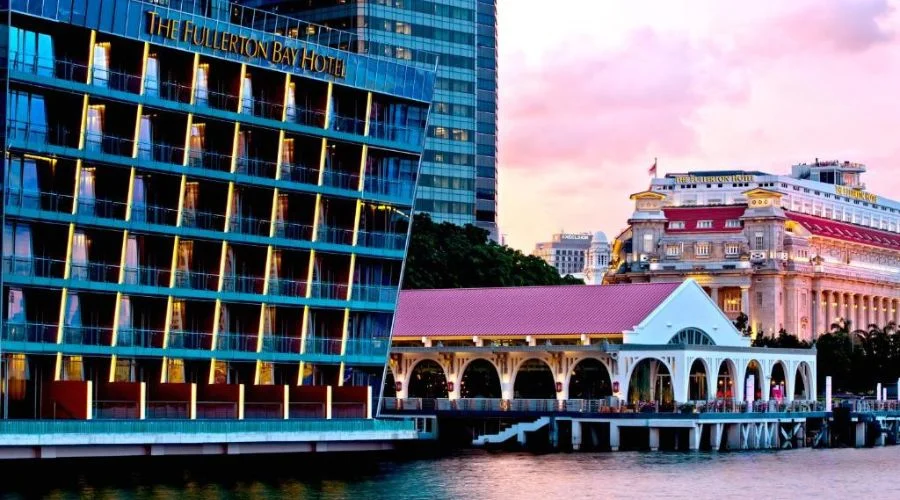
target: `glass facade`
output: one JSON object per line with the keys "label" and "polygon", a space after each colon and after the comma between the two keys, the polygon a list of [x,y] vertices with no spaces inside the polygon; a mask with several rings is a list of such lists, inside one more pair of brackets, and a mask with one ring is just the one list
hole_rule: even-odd
{"label": "glass facade", "polygon": [[410,61],[421,67],[431,67],[437,61],[437,77],[416,203],[417,210],[429,212],[435,220],[460,224],[473,223],[490,231],[493,239],[497,240],[497,64],[496,0],[240,0],[245,4],[352,32],[359,37],[351,43],[357,50],[380,57]]}
{"label": "glass facade", "polygon": [[435,79],[434,70],[347,51],[353,35],[236,5],[215,2],[147,3],[136,0],[12,0],[4,15],[4,138],[2,291],[2,417],[7,418],[358,418],[372,415],[372,397],[380,392]]}

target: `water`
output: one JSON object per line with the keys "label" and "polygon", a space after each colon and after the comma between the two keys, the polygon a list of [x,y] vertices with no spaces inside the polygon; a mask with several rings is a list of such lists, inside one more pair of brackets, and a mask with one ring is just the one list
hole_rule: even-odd
{"label": "water", "polygon": [[27,479],[23,470],[0,469],[0,498],[94,498],[177,499],[182,500],[224,498],[257,499],[287,498],[358,499],[450,499],[467,498],[490,499],[668,498],[679,499],[733,498],[737,499],[804,498],[900,498],[896,475],[900,446],[870,449],[801,450],[774,452],[718,453],[586,453],[537,455],[521,453],[466,452],[437,458],[400,460],[364,455],[344,455],[337,457],[242,457],[227,459],[173,459],[109,461],[78,465],[78,470],[72,470],[70,465],[42,462],[36,466],[42,479]]}

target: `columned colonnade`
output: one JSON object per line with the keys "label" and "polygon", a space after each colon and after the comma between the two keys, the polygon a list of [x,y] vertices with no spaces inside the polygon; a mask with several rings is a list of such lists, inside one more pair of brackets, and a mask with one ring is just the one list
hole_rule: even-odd
{"label": "columned colonnade", "polygon": [[813,291],[814,320],[813,318],[814,334],[818,335],[830,331],[831,325],[841,318],[851,320],[851,329],[868,329],[869,324],[875,324],[881,328],[891,322],[900,324],[900,297],[895,296],[890,297],[826,289]]}

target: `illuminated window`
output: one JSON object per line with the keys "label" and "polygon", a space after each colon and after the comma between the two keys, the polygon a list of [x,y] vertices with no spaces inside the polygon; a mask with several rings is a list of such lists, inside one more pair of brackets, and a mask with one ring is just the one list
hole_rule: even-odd
{"label": "illuminated window", "polygon": [[449,137],[449,133],[447,129],[444,127],[435,127],[434,130],[434,136],[437,138],[446,139]]}
{"label": "illuminated window", "polygon": [[741,295],[740,290],[726,290],[724,294],[723,308],[725,312],[730,313],[736,313],[741,312]]}
{"label": "illuminated window", "polygon": [[709,229],[713,227],[713,225],[712,220],[698,220],[697,223],[696,227],[699,229]]}
{"label": "illuminated window", "polygon": [[666,245],[666,256],[671,257],[676,257],[680,255],[681,246],[677,244],[668,244],[670,245]]}
{"label": "illuminated window", "polygon": [[728,256],[734,256],[740,254],[740,244],[736,243],[725,243],[725,254]]}

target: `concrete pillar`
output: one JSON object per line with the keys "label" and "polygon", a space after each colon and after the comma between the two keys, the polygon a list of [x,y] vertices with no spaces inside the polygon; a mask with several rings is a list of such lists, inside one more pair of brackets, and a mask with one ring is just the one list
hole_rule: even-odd
{"label": "concrete pillar", "polygon": [[[832,376],[826,376],[825,383],[825,412],[832,412]],[[817,394],[813,393],[810,396],[815,399],[816,395]],[[900,380],[898,380],[898,388],[900,388]]]}
{"label": "concrete pillar", "polygon": [[710,290],[710,296],[714,303],[721,308],[720,298],[719,295],[719,287],[711,287]]}
{"label": "concrete pillar", "polygon": [[508,382],[501,382],[501,398],[505,400],[512,400],[514,395],[513,388],[514,390],[514,382],[510,381]]}
{"label": "concrete pillar", "polygon": [[750,318],[750,311],[749,286],[741,286],[741,311]]}
{"label": "concrete pillar", "polygon": [[618,451],[620,446],[620,430],[618,424],[611,422],[609,425],[609,442],[611,451]]}
{"label": "concrete pillar", "polygon": [[860,448],[865,446],[866,428],[866,424],[862,422],[858,422],[855,426],[855,430],[854,434],[855,440],[855,447]]}
{"label": "concrete pillar", "polygon": [[659,428],[649,427],[649,445],[650,451],[658,451],[659,447]]}
{"label": "concrete pillar", "polygon": [[738,450],[742,449],[741,442],[742,424],[738,423],[732,424],[719,424],[724,426],[726,434],[727,444],[729,450]]}
{"label": "concrete pillar", "polygon": [[823,298],[823,294],[821,290],[814,290],[812,293],[814,304],[814,312],[813,329],[812,334],[814,338],[822,334],[827,332],[827,328],[825,325],[825,315]]}
{"label": "concrete pillar", "polygon": [[845,303],[845,294],[842,292],[837,293],[836,301],[837,305],[835,314],[837,318],[846,318],[844,305]]}
{"label": "concrete pillar", "polygon": [[831,331],[831,326],[834,322],[834,318],[832,306],[832,292],[828,290],[823,291],[822,300],[824,312],[824,325],[823,332],[826,333]]}
{"label": "concrete pillar", "polygon": [[717,451],[719,450],[723,432],[725,425],[720,423],[715,424],[710,424],[710,446],[713,451]]}
{"label": "concrete pillar", "polygon": [[571,434],[572,442],[572,447],[574,451],[580,450],[582,439],[582,423],[578,420],[571,420],[572,426]]}
{"label": "concrete pillar", "polygon": [[696,424],[689,429],[689,450],[693,451],[697,451],[700,447],[700,440],[702,433],[702,425]]}
{"label": "concrete pillar", "polygon": [[549,434],[551,447],[555,450],[558,449],[559,443],[559,428],[557,419],[551,418],[549,426]]}

